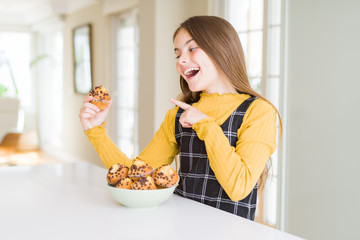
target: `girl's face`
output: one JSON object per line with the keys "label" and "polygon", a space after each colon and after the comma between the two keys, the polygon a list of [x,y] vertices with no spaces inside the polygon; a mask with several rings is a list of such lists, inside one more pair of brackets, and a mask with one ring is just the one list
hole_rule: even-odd
{"label": "girl's face", "polygon": [[189,88],[192,92],[199,92],[201,91],[209,94],[216,93],[236,93],[235,89],[225,74],[219,70],[209,56],[201,49],[186,30],[183,29],[179,31],[174,40],[174,49],[177,59],[176,68],[178,73],[185,79],[188,84]]}

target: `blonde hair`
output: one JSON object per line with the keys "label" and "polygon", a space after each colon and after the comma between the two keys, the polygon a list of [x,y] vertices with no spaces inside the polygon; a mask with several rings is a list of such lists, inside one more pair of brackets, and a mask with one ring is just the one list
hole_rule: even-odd
{"label": "blonde hair", "polygon": [[[194,16],[181,23],[174,33],[173,40],[182,29],[186,30],[202,50],[206,52],[209,57],[214,61],[215,65],[224,72],[235,88],[240,93],[245,93],[262,99],[270,104],[276,111],[280,121],[280,133],[282,136],[282,124],[280,115],[278,111],[272,103],[252,88],[249,82],[243,49],[240,40],[236,31],[229,22],[222,18],[214,16]],[[197,102],[200,98],[200,92],[191,92],[185,79],[180,74],[180,85],[182,93],[179,97],[183,102],[190,103]],[[258,181],[259,189],[262,190],[265,184],[271,164],[271,159],[270,157]]]}

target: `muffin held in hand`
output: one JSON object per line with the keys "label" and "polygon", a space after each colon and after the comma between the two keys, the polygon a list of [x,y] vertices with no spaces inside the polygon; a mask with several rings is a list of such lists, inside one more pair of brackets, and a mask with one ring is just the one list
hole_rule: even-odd
{"label": "muffin held in hand", "polygon": [[155,186],[154,179],[150,176],[143,177],[145,176],[141,177],[140,176],[139,180],[133,182],[132,187],[132,189],[137,190],[152,190],[157,189],[156,184]]}
{"label": "muffin held in hand", "polygon": [[109,184],[113,185],[119,181],[123,178],[127,177],[129,168],[126,166],[119,163],[112,165],[109,169],[107,175],[107,180]]}
{"label": "muffin held in hand", "polygon": [[141,176],[145,176],[149,175],[153,172],[153,168],[145,162],[141,160],[135,160],[131,166],[128,173],[129,177],[133,179],[134,180],[139,180],[137,179]]}
{"label": "muffin held in hand", "polygon": [[131,184],[132,186],[133,182],[130,178],[125,177],[127,178],[123,178],[118,181],[114,186],[114,187],[118,188],[127,189],[131,189]]}
{"label": "muffin held in hand", "polygon": [[166,164],[166,165],[161,166],[154,171],[152,175],[153,178],[155,182],[155,184],[161,187],[169,187],[177,183],[179,178],[177,173],[170,165]]}
{"label": "muffin held in hand", "polygon": [[88,95],[93,97],[93,99],[89,102],[97,106],[100,110],[105,110],[108,105],[111,99],[110,95],[109,95],[108,91],[104,86],[100,85],[101,86],[97,86],[92,90],[90,91]]}

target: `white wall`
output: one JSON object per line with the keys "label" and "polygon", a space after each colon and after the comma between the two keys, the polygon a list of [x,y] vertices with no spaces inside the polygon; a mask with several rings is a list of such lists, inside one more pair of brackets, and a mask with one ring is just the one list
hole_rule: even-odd
{"label": "white wall", "polygon": [[360,113],[359,109],[360,97],[359,57],[360,53],[360,1],[350,0],[291,0],[289,7],[289,18],[288,81],[289,85],[288,94],[288,107],[287,178],[287,222],[286,231],[310,239],[360,239],[359,222],[360,209],[359,205],[360,199],[359,184],[360,154],[359,150],[360,142]]}

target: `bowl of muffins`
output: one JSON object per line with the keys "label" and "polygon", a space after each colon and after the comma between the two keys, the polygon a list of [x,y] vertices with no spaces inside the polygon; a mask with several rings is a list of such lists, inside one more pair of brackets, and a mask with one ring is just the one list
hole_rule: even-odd
{"label": "bowl of muffins", "polygon": [[173,193],[178,183],[179,179],[177,172],[169,165],[163,165],[155,169],[142,160],[134,160],[131,166],[128,167],[119,163],[112,165],[109,169],[106,177],[108,184],[108,190],[115,201],[127,207],[134,208],[144,208],[157,206],[166,201]]}

